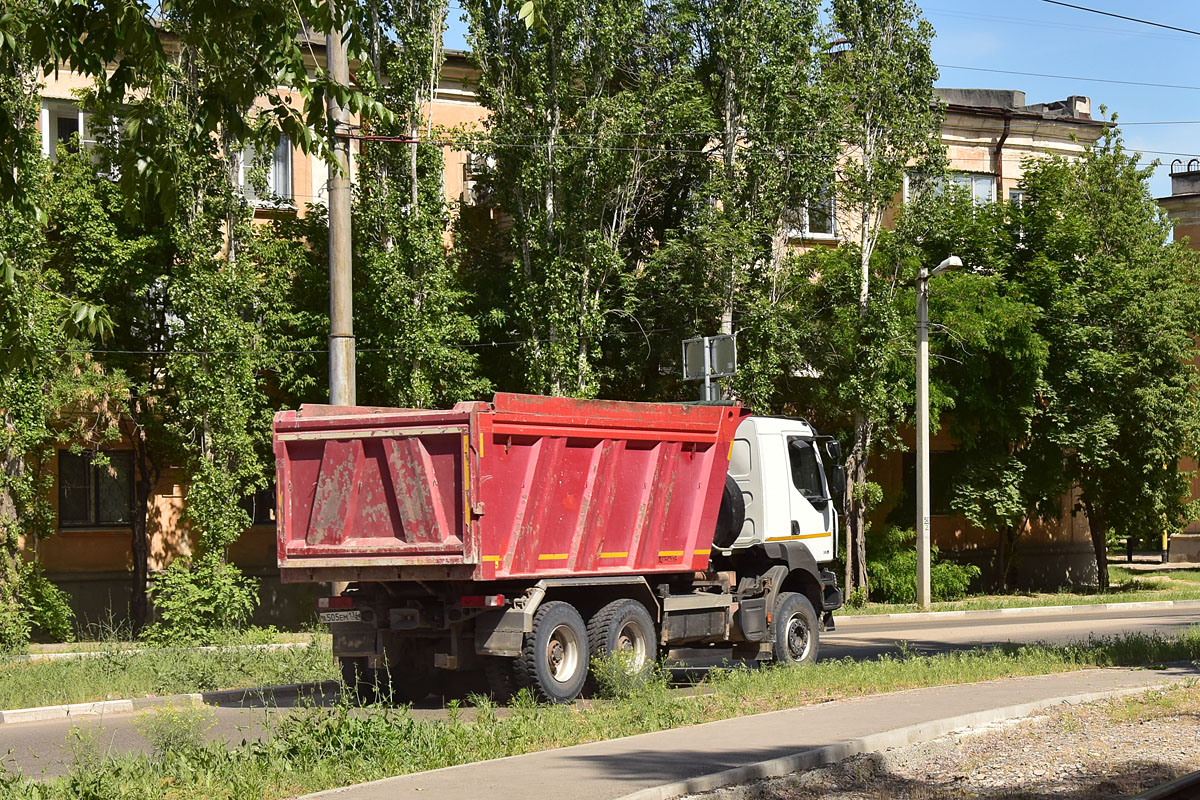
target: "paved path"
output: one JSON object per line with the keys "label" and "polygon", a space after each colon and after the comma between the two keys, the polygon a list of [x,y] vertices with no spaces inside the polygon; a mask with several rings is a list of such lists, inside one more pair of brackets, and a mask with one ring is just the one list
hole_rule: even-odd
{"label": "paved path", "polygon": [[732,769],[894,729],[950,717],[1058,697],[1145,686],[1200,677],[1200,671],[1192,666],[1161,670],[1098,670],[925,689],[840,701],[579,746],[398,777],[312,796],[335,800],[458,800],[483,796],[491,800],[528,800],[534,798],[609,800],[666,783]]}

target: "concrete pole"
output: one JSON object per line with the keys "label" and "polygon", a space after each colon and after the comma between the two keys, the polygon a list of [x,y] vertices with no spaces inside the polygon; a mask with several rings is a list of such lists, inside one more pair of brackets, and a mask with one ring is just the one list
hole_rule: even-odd
{"label": "concrete pole", "polygon": [[922,610],[929,610],[931,601],[930,582],[931,559],[930,528],[929,435],[928,293],[929,279],[934,275],[963,265],[958,257],[950,256],[931,271],[925,268],[920,269],[917,282],[916,323],[917,347],[916,382],[916,492],[917,582],[917,600]]}
{"label": "concrete pole", "polygon": [[[330,307],[329,368],[330,403],[334,405],[354,405],[356,401],[355,368],[355,342],[353,330],[350,170],[350,139],[336,138],[333,145],[334,163],[329,164],[328,179]],[[349,86],[349,67],[340,30],[327,34],[326,49],[328,70],[333,81],[344,86]],[[331,93],[327,98],[327,112],[337,134],[346,135],[348,127],[345,111]]]}
{"label": "concrete pole", "polygon": [[923,267],[919,271],[917,285],[916,320],[917,352],[916,377],[916,496],[917,594],[917,600],[922,610],[930,609],[930,533],[928,460],[929,456],[928,357],[928,292],[929,270]]}
{"label": "concrete pole", "polygon": [[[333,143],[334,162],[329,165],[328,178],[330,313],[329,360],[330,405],[356,405],[355,346],[353,323],[351,213],[350,178],[350,139],[337,137]],[[327,69],[333,81],[343,86],[349,86],[349,69],[341,29],[328,34],[326,40]],[[348,134],[348,119],[339,102],[331,94],[327,96],[327,112],[337,134]],[[332,595],[341,595],[347,588],[347,582],[333,582],[330,587]]]}

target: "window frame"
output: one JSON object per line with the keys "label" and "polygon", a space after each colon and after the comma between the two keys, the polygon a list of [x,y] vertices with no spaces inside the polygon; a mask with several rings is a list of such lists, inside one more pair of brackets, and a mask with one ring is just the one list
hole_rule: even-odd
{"label": "window frame", "polygon": [[[799,435],[786,435],[785,440],[788,457],[789,478],[794,489],[798,492],[808,501],[826,501],[831,500],[827,476],[824,471],[822,459],[814,441]],[[819,484],[819,494],[809,495],[805,488],[798,484],[796,478],[796,466],[792,452],[793,448],[799,449],[803,447],[812,455],[815,468],[815,476]]]}
{"label": "window frame", "polygon": [[[294,160],[293,147],[289,137],[282,134],[267,164],[266,186],[269,196],[265,197],[259,195],[255,187],[250,183],[248,173],[256,155],[254,149],[248,148],[237,154],[238,162],[237,178],[239,191],[254,208],[275,209],[295,209]],[[275,192],[282,171],[286,176],[286,194]]]}
{"label": "window frame", "polygon": [[[829,190],[824,198],[811,201],[795,212],[796,217],[794,221],[799,224],[795,227],[789,227],[786,231],[787,238],[792,240],[837,241],[839,233],[838,229],[836,197],[833,192]],[[810,220],[810,208],[814,206],[823,206],[828,204],[828,214],[831,231],[827,232],[815,232],[811,229]]]}
{"label": "window frame", "polygon": [[[56,485],[58,493],[57,526],[58,530],[78,530],[82,529],[103,530],[121,529],[132,526],[135,496],[135,483],[133,459],[133,451],[126,449],[97,451],[109,459],[110,465],[101,465],[94,463],[95,451],[86,451],[75,453],[68,449],[58,450]],[[64,496],[63,470],[64,456],[83,459],[86,465],[87,485],[87,520],[63,520]],[[105,470],[118,463],[125,463],[128,487],[127,508],[127,519],[123,521],[112,521],[101,518],[100,470]]]}
{"label": "window frame", "polygon": [[266,526],[276,526],[278,518],[276,500],[276,485],[273,480],[269,486],[239,499],[239,506],[249,514],[251,527]]}

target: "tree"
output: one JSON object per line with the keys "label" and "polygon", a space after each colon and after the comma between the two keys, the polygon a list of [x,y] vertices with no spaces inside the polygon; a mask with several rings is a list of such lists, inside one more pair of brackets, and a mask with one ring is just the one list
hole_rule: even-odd
{"label": "tree", "polygon": [[[96,338],[112,332],[106,312],[95,304],[71,296],[54,267],[55,253],[40,219],[29,206],[17,206],[0,217],[0,525],[0,649],[8,650],[25,644],[32,626],[52,627],[58,636],[70,635],[64,596],[46,582],[37,563],[26,559],[36,552],[36,540],[53,534],[53,511],[47,495],[53,481],[48,469],[56,446],[93,450],[114,437],[123,379],[88,357],[85,350]],[[3,145],[8,168],[3,177],[33,196],[58,197],[63,189],[42,156],[34,121],[38,113],[37,76],[28,59],[24,41],[6,41],[0,52],[0,120],[15,126],[21,134]],[[53,621],[39,614],[39,607],[59,612]]]}
{"label": "tree", "polygon": [[[127,197],[151,192],[169,207],[187,194],[176,178],[188,151],[157,123],[155,104],[142,99],[169,89],[180,55],[201,61],[226,78],[198,84],[193,97],[195,137],[226,136],[235,141],[274,141],[283,134],[305,151],[327,155],[330,131],[323,98],[330,93],[352,111],[371,110],[376,116],[387,117],[387,110],[372,104],[362,93],[332,81],[325,71],[308,71],[309,35],[344,29],[352,52],[365,51],[362,19],[336,12],[341,5],[310,0],[280,3],[269,0],[229,0],[173,3],[165,10],[154,5],[111,0],[80,3],[69,0],[22,0],[7,4],[0,14],[0,60],[19,54],[24,63],[47,70],[63,64],[94,81],[100,103],[109,106],[124,105],[126,147],[120,181]],[[36,194],[12,174],[24,134],[20,119],[0,115],[0,197],[32,212],[37,209]],[[270,110],[256,124],[244,113],[262,97]]]}
{"label": "tree", "polygon": [[1197,378],[1195,331],[1200,330],[1200,260],[1183,243],[1169,243],[1170,227],[1147,187],[1151,169],[1138,167],[1138,155],[1127,153],[1119,135],[1111,130],[1076,163],[1052,158],[1028,164],[1024,180],[1027,201],[1020,216],[1023,246],[1017,251],[1010,279],[1020,284],[1027,298],[1044,309],[1038,332],[1051,343],[1042,406],[1033,426],[1033,436],[1055,446],[1046,449],[1041,466],[1046,472],[1061,470],[1066,483],[1077,487],[1076,510],[1086,515],[1096,558],[1100,589],[1108,589],[1106,550],[1111,537],[1138,536],[1180,530],[1193,513],[1186,501],[1189,491],[1187,476],[1178,469],[1181,456],[1195,454],[1200,426],[1200,382]]}
{"label": "tree", "polygon": [[894,295],[894,272],[880,275],[885,285],[872,284],[873,255],[881,234],[884,214],[902,188],[906,169],[916,174],[936,172],[940,149],[940,110],[931,88],[938,74],[929,54],[933,30],[912,0],[833,0],[832,9],[833,26],[843,39],[845,48],[833,55],[830,70],[845,97],[842,138],[847,152],[839,164],[838,199],[857,224],[859,273],[857,290],[858,333],[845,341],[854,351],[855,370],[837,404],[842,414],[853,414],[853,429],[846,459],[848,489],[843,509],[846,527],[846,586],[867,589],[865,537],[870,498],[878,492],[869,486],[868,463],[878,431],[894,413],[893,391],[873,377],[886,373],[887,350],[898,329],[872,323],[871,306],[877,294]]}
{"label": "tree", "polygon": [[356,329],[362,348],[358,392],[362,402],[411,407],[432,407],[478,397],[488,389],[488,382],[480,378],[477,356],[470,348],[478,338],[478,326],[466,311],[469,297],[444,240],[450,217],[444,187],[444,166],[441,145],[417,140],[430,129],[424,114],[431,104],[441,71],[445,5],[438,0],[427,3],[376,3],[372,7],[378,26],[372,50],[371,94],[394,113],[396,121],[368,119],[372,134],[396,140],[363,142],[354,205]]}
{"label": "tree", "polygon": [[932,387],[936,424],[946,425],[958,443],[958,465],[950,504],[973,525],[1001,533],[999,576],[1006,586],[1012,572],[1014,551],[1029,522],[1051,512],[1065,489],[1060,476],[1039,471],[1044,443],[1032,437],[1033,422],[1041,409],[1050,347],[1037,328],[1043,311],[1025,297],[1020,284],[1012,282],[1012,255],[1022,242],[1016,207],[1003,203],[976,204],[964,190],[952,188],[944,192],[927,192],[903,210],[896,230],[919,264],[936,264],[953,253],[961,257],[967,269],[939,277],[932,287],[932,317],[934,321]]}

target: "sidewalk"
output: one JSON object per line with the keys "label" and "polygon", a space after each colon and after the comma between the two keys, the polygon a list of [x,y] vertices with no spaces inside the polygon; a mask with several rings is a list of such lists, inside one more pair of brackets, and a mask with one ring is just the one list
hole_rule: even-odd
{"label": "sidewalk", "polygon": [[[666,784],[751,765],[902,728],[1024,704],[1033,704],[1117,690],[1145,688],[1200,677],[1200,670],[1188,664],[1163,670],[1105,669],[932,688],[852,699],[578,746],[398,777],[307,796],[339,800],[392,800],[409,797],[425,800],[485,797],[489,800],[523,800],[540,797],[610,800]],[[925,739],[941,734],[945,729],[934,724]],[[921,739],[919,730],[904,733],[910,742]]]}

